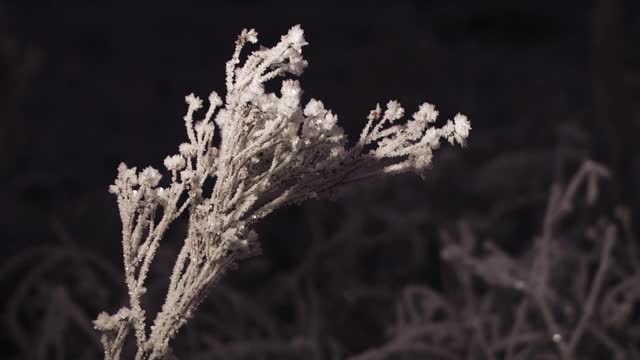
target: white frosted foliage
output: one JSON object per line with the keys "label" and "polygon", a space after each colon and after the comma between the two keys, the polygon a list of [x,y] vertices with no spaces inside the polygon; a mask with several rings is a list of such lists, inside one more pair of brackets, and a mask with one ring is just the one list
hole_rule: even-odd
{"label": "white frosted foliage", "polygon": [[[178,147],[178,153],[165,157],[164,164],[169,173],[167,186],[157,187],[162,181],[160,171],[149,167],[140,172],[123,164],[118,168],[118,177],[109,190],[117,196],[123,228],[123,253],[126,281],[130,296],[129,306],[115,315],[101,314],[95,324],[102,332],[106,359],[118,359],[123,345],[122,334],[131,329],[137,340],[137,359],[158,359],[166,357],[169,351],[169,342],[193,313],[215,281],[239,260],[259,253],[258,235],[253,231],[253,224],[277,208],[309,199],[331,196],[345,185],[372,177],[413,171],[423,176],[442,138],[462,145],[469,134],[470,127],[467,118],[459,114],[442,128],[431,127],[438,114],[434,106],[424,103],[409,121],[402,121],[406,111],[397,100],[388,101],[384,113],[379,105],[369,114],[367,123],[354,147],[346,148],[346,135],[338,123],[338,116],[314,98],[303,104],[301,83],[294,79],[282,79],[279,94],[265,92],[264,83],[282,76],[300,76],[308,65],[302,54],[303,47],[307,45],[302,28],[296,24],[274,47],[255,50],[242,62],[240,56],[245,44],[258,42],[258,33],[253,29],[243,30],[238,38],[232,57],[226,64],[226,95],[222,99],[215,91],[209,95],[207,104],[194,94],[186,95],[187,110],[184,118],[186,138]],[[165,303],[148,330],[141,299],[150,264],[170,224],[183,213],[188,214],[188,227],[184,244],[173,268]],[[208,108],[202,119],[195,119],[203,106]],[[207,180],[214,183],[212,190],[204,191]]]}

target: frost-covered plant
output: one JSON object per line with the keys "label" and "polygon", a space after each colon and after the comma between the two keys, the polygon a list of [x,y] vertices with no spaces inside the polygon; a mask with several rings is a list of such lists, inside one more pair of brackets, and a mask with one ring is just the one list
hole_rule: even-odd
{"label": "frost-covered plant", "polygon": [[[185,119],[188,141],[179,146],[179,153],[166,157],[164,164],[171,175],[171,183],[160,187],[162,176],[158,170],[148,167],[139,172],[123,164],[119,166],[117,179],[109,190],[117,196],[122,225],[122,238],[125,275],[131,303],[112,316],[102,312],[94,322],[97,329],[103,332],[102,340],[106,359],[119,359],[127,336],[133,329],[137,347],[136,359],[160,359],[171,355],[169,342],[192,315],[210,289],[223,274],[240,260],[258,253],[257,233],[252,229],[255,222],[279,207],[317,197],[332,197],[349,184],[375,176],[413,172],[423,176],[441,139],[463,145],[471,127],[466,117],[459,114],[441,128],[431,127],[438,114],[433,105],[424,103],[408,122],[401,122],[405,112],[397,101],[389,101],[384,112],[378,104],[370,113],[366,125],[354,147],[346,148],[346,136],[337,123],[337,117],[318,100],[313,99],[301,107],[302,88],[297,80],[283,80],[279,96],[265,91],[263,83],[286,74],[300,75],[307,65],[301,54],[306,43],[301,26],[295,26],[273,47],[254,51],[241,66],[240,53],[246,42],[257,43],[256,30],[243,30],[239,37],[232,57],[226,66],[226,96],[224,102],[214,91],[209,97],[209,107],[203,119],[195,122],[193,114],[203,106],[201,99],[191,94],[186,97],[188,108]],[[184,212],[188,213],[188,230],[171,275],[165,302],[148,331],[146,315],[140,299],[145,292],[145,281],[160,242],[172,222]],[[215,146],[213,140],[216,126],[220,137],[219,146]],[[205,191],[207,183],[213,183],[212,192]]]}

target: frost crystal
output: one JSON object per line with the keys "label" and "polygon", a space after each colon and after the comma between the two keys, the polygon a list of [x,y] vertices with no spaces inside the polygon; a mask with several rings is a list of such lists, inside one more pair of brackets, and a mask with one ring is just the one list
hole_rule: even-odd
{"label": "frost crystal", "polygon": [[164,164],[168,170],[173,171],[179,170],[183,168],[184,168],[185,164],[184,158],[180,155],[172,155],[174,156],[169,156],[164,160]]}

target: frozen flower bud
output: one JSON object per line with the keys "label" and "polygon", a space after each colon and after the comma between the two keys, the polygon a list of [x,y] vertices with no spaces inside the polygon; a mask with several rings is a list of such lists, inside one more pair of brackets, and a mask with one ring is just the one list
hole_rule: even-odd
{"label": "frozen flower bud", "polygon": [[390,101],[389,101],[387,105],[387,109],[384,114],[384,117],[389,120],[392,121],[399,119],[403,116],[404,116],[404,110],[400,105],[398,101],[394,100]]}
{"label": "frozen flower bud", "polygon": [[127,165],[123,162],[121,162],[118,166],[117,170],[118,170],[119,173],[122,173],[128,170],[128,169]]}
{"label": "frozen flower bud", "polygon": [[283,114],[289,117],[297,110],[300,102],[300,97],[302,93],[299,82],[296,80],[285,80],[282,84],[281,90],[282,96],[278,102],[278,112]]}
{"label": "frozen flower bud", "polygon": [[326,111],[322,102],[315,99],[311,99],[307,104],[303,110],[303,114],[308,117],[314,116],[318,116],[322,114]]}
{"label": "frozen flower bud", "polygon": [[242,39],[251,43],[256,43],[258,40],[257,35],[258,37],[258,33],[254,30],[256,29],[251,29],[247,31],[246,29],[243,29],[241,36]]}
{"label": "frozen flower bud", "polygon": [[286,50],[283,55],[287,61],[285,66],[285,70],[297,76],[300,76],[308,65],[307,61],[303,59],[300,50],[290,48],[290,49]]}
{"label": "frozen flower bud", "polygon": [[295,57],[297,58],[292,58],[289,63],[287,69],[287,71],[294,75],[299,76],[303,73],[305,68],[308,66],[308,62],[300,57]]}
{"label": "frozen flower bud", "polygon": [[223,104],[223,102],[219,95],[214,91],[209,95],[209,97],[208,99],[212,107],[217,107]]}
{"label": "frozen flower bud", "polygon": [[291,44],[293,48],[297,50],[301,50],[301,47],[308,44],[305,40],[304,37],[304,32],[301,27],[300,25],[296,25],[290,29],[286,36],[286,37]]}
{"label": "frozen flower bud", "polygon": [[192,93],[186,96],[185,95],[185,100],[188,105],[190,110],[195,111],[201,108],[202,106],[202,100],[198,97]]}
{"label": "frozen flower bud", "polygon": [[180,155],[172,155],[174,156],[169,156],[165,158],[164,163],[165,167],[170,171],[178,171],[184,168],[186,164],[184,158]]}
{"label": "frozen flower bud", "polygon": [[438,113],[436,110],[434,105],[427,103],[423,103],[419,108],[417,112],[413,114],[413,118],[417,120],[425,121],[429,123],[433,122],[437,119]]}
{"label": "frozen flower bud", "polygon": [[455,141],[454,130],[455,132],[455,126],[451,120],[449,120],[441,129],[442,135],[447,139],[449,143],[453,145]]}
{"label": "frozen flower bud", "polygon": [[143,170],[139,176],[139,182],[141,186],[152,188],[157,186],[162,177],[158,171],[152,167],[148,167]]}
{"label": "frozen flower bud", "polygon": [[98,315],[97,319],[93,321],[94,327],[95,329],[103,331],[110,331],[114,330],[118,328],[122,322],[128,321],[131,315],[131,311],[127,308],[122,308],[115,314],[110,316],[107,312],[102,312]]}
{"label": "frozen flower bud", "polygon": [[302,92],[300,85],[298,80],[292,80],[288,79],[290,80],[285,80],[282,82],[281,91],[283,98],[299,98]]}
{"label": "frozen flower bud", "polygon": [[464,143],[469,134],[471,127],[467,117],[463,115],[458,113],[454,118],[454,135],[455,139],[459,144],[464,145]]}
{"label": "frozen flower bud", "polygon": [[329,111],[325,110],[322,102],[312,99],[306,106],[303,113],[309,118],[303,123],[302,133],[303,137],[320,137],[324,135],[342,135],[342,129],[337,126],[338,117]]}
{"label": "frozen flower bud", "polygon": [[136,173],[137,169],[136,167],[130,168],[127,167],[125,163],[121,163],[118,168],[118,177],[123,181],[129,184],[130,185],[137,185],[138,183],[138,179]]}
{"label": "frozen flower bud", "polygon": [[125,163],[121,163],[118,167],[118,174],[114,184],[109,187],[109,192],[113,194],[120,194],[124,191],[128,191],[138,184],[138,177],[136,173],[137,170],[136,167],[132,168],[128,168]]}
{"label": "frozen flower bud", "polygon": [[112,316],[105,312],[102,312],[98,314],[97,319],[93,321],[94,327],[97,330],[106,331],[110,331],[116,328],[119,324],[114,320]]}
{"label": "frozen flower bud", "polygon": [[180,144],[179,149],[181,155],[186,158],[194,157],[196,154],[196,146],[190,143],[184,143]]}
{"label": "frozen flower bud", "polygon": [[425,124],[419,120],[414,120],[406,123],[406,127],[405,130],[407,138],[407,139],[412,141],[420,139],[423,135]]}
{"label": "frozen flower bud", "polygon": [[334,114],[329,111],[325,115],[321,124],[323,130],[327,130],[327,131],[331,130],[335,127],[336,127],[338,119],[338,116]]}

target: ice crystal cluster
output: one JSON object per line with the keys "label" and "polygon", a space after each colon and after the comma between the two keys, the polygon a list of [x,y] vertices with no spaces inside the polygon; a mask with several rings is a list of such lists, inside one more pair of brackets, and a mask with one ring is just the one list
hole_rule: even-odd
{"label": "ice crystal cluster", "polygon": [[[366,125],[353,147],[346,148],[346,136],[337,123],[337,117],[321,101],[313,99],[302,105],[299,80],[283,79],[279,94],[265,92],[264,83],[280,76],[301,75],[308,62],[302,58],[302,48],[307,45],[301,26],[294,26],[274,47],[257,49],[241,64],[240,55],[245,43],[257,43],[257,33],[254,29],[241,31],[231,60],[226,63],[226,95],[224,100],[214,92],[208,97],[208,109],[201,120],[194,119],[195,113],[203,107],[203,100],[192,94],[186,96],[187,112],[184,118],[188,140],[179,146],[179,152],[163,160],[171,181],[163,180],[159,170],[149,167],[139,171],[121,164],[110,192],[116,195],[122,223],[122,238],[125,275],[131,303],[114,315],[100,314],[95,322],[96,329],[101,330],[106,359],[120,359],[128,333],[133,332],[137,347],[136,359],[159,359],[171,356],[169,342],[193,314],[210,289],[225,271],[242,259],[259,253],[257,235],[252,229],[253,224],[275,209],[310,198],[335,196],[346,185],[379,175],[412,172],[424,175],[441,140],[463,145],[471,127],[466,117],[459,114],[440,128],[432,126],[438,114],[433,105],[425,103],[407,121],[401,121],[406,112],[397,101],[389,101],[384,110],[378,105],[368,115]],[[188,228],[184,243],[174,265],[165,302],[147,331],[147,319],[141,303],[146,278],[160,242],[172,222],[184,213],[188,218]],[[214,144],[215,132],[220,139]],[[206,184],[214,184],[208,192]]]}

